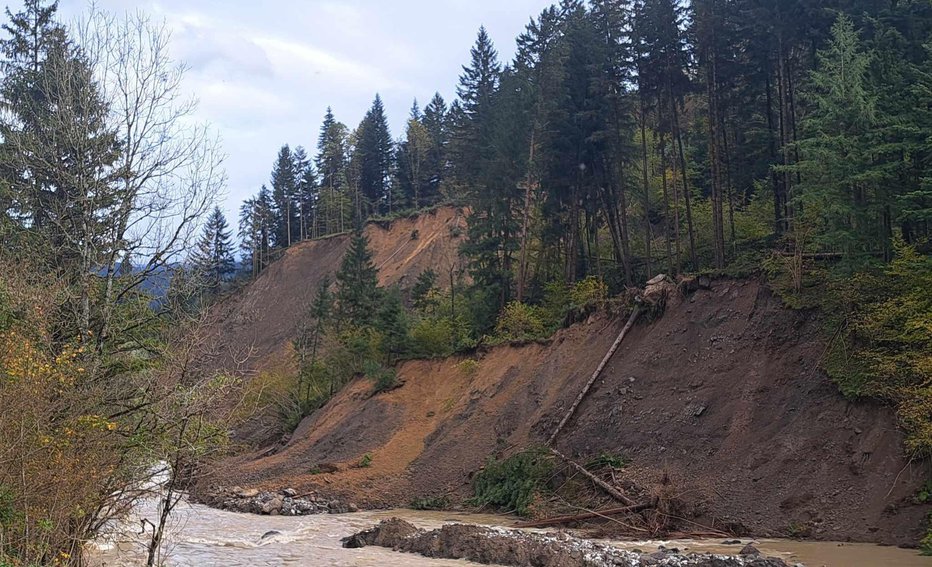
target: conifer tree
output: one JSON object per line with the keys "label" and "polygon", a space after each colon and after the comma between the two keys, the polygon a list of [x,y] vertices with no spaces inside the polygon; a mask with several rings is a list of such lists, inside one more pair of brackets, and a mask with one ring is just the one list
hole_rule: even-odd
{"label": "conifer tree", "polygon": [[336,275],[337,290],[336,295],[340,317],[346,323],[357,328],[371,325],[374,321],[377,313],[381,294],[378,285],[378,271],[373,263],[368,238],[360,232],[356,232],[352,237],[349,248],[345,254],[339,270]]}
{"label": "conifer tree", "polygon": [[392,201],[391,172],[394,153],[394,149],[382,100],[377,93],[371,107],[357,129],[357,139],[354,154],[359,160],[359,181],[361,196],[365,199],[366,212],[391,212],[393,205]]}
{"label": "conifer tree", "polygon": [[328,107],[320,132],[317,147],[318,152],[315,161],[319,177],[320,193],[320,203],[316,219],[317,225],[311,232],[314,237],[332,234],[344,231],[344,217],[347,186],[348,146],[348,133],[345,125],[336,121],[330,108]]}
{"label": "conifer tree", "polygon": [[442,184],[448,175],[448,168],[447,150],[449,134],[448,108],[440,93],[436,93],[424,110],[422,123],[426,131],[429,144],[424,167],[427,183],[425,197],[429,202],[439,199]]}
{"label": "conifer tree", "polygon": [[235,262],[232,250],[231,236],[226,219],[219,207],[215,207],[208,218],[205,224],[191,259],[194,272],[209,293],[217,293],[233,274],[235,270]]}
{"label": "conifer tree", "polygon": [[398,146],[396,157],[397,164],[396,168],[399,185],[399,193],[404,197],[404,204],[418,209],[425,204],[429,184],[428,171],[429,152],[431,151],[431,140],[427,129],[422,121],[422,117],[415,101],[406,126],[405,138]]}
{"label": "conifer tree", "polygon": [[287,247],[299,239],[300,222],[296,200],[299,174],[296,168],[296,161],[289,146],[285,144],[280,149],[271,174],[272,195],[275,205],[275,213],[276,217],[274,243],[278,247]]}

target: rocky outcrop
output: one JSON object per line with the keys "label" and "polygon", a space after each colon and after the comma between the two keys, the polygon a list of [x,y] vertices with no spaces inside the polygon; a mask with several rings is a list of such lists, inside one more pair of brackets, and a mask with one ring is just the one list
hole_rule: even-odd
{"label": "rocky outcrop", "polygon": [[544,534],[452,523],[431,531],[420,530],[411,524],[395,517],[381,522],[376,526],[343,539],[344,547],[353,548],[374,545],[436,558],[464,559],[480,563],[513,566],[552,567],[587,567],[604,566],[627,567],[653,566],[702,567],[788,567],[784,560],[756,555],[731,556],[704,554],[682,554],[675,550],[664,549],[650,554],[628,551],[561,533]]}

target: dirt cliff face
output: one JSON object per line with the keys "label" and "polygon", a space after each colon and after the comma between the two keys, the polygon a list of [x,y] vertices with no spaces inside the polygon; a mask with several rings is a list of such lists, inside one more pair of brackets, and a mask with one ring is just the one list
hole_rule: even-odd
{"label": "dirt cliff face", "polygon": [[[306,316],[307,308],[324,277],[328,275],[333,280],[351,240],[348,234],[297,244],[286,250],[283,257],[269,266],[256,280],[211,309],[209,332],[217,353],[206,363],[216,368],[249,372],[272,369],[294,371],[290,344],[301,319]],[[365,228],[375,264],[379,269],[380,285],[409,287],[424,270],[430,268],[438,273],[438,285],[445,286],[450,279],[443,277],[458,260],[457,253],[465,228],[465,220],[462,210],[451,207],[441,207],[428,213],[387,222],[369,223]]]}
{"label": "dirt cliff face", "polygon": [[[556,447],[570,456],[584,457],[611,450],[632,460],[627,473],[646,480],[668,472],[681,492],[715,522],[752,535],[806,535],[812,538],[915,543],[927,506],[913,505],[912,498],[924,478],[920,464],[906,461],[893,415],[886,407],[846,401],[817,367],[824,353],[815,313],[785,310],[767,288],[755,281],[721,281],[682,300],[671,302],[661,319],[636,325],[557,440]],[[557,334],[549,344],[498,347],[480,356],[477,364],[459,359],[405,362],[399,370],[404,386],[372,397],[370,382],[359,378],[297,429],[289,444],[274,454],[243,455],[225,464],[225,482],[248,486],[326,491],[368,506],[406,506],[414,496],[446,494],[468,496],[471,476],[492,455],[544,442],[567,410],[625,322],[596,316]],[[318,474],[320,463],[337,463],[339,472]],[[369,468],[353,468],[366,453],[372,457]]]}

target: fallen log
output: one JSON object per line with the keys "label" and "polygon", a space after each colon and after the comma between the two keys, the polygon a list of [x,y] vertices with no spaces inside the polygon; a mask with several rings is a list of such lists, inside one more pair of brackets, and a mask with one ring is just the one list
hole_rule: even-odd
{"label": "fallen log", "polygon": [[534,521],[516,523],[514,527],[523,528],[533,528],[559,525],[589,519],[614,516],[622,514],[639,512],[643,510],[651,508],[652,504],[638,504],[638,505],[607,509],[571,515],[560,516]]}
{"label": "fallen log", "polygon": [[600,375],[611,358],[617,350],[627,334],[636,321],[641,312],[640,306],[636,306],[632,312],[626,324],[584,387],[547,441],[547,446],[552,445],[555,440],[564,427],[572,417],[576,410]]}
{"label": "fallen log", "polygon": [[626,496],[617,489],[596,476],[577,463],[573,461],[555,449],[551,448],[550,451],[555,455],[575,469],[616,500],[628,506],[635,506],[638,504]]}

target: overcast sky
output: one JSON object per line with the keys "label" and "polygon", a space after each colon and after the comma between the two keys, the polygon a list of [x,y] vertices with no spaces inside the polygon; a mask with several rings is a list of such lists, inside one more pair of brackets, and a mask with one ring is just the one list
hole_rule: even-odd
{"label": "overcast sky", "polygon": [[[503,60],[509,60],[514,52],[514,37],[551,1],[535,0],[280,0],[276,2],[224,0],[163,0],[159,1],[97,0],[98,7],[115,12],[139,9],[166,20],[173,33],[172,43],[175,56],[190,65],[185,87],[200,100],[199,116],[213,125],[223,138],[229,182],[223,206],[232,225],[240,202],[267,181],[276,152],[283,143],[306,146],[312,156],[321,120],[329,104],[337,119],[355,128],[378,91],[385,102],[393,138],[399,137],[414,97],[423,106],[437,90],[450,102],[455,95],[455,86],[480,24],[486,26]],[[60,0],[60,10],[66,22],[86,8],[87,0]]]}

